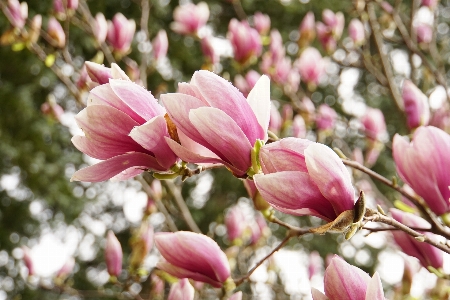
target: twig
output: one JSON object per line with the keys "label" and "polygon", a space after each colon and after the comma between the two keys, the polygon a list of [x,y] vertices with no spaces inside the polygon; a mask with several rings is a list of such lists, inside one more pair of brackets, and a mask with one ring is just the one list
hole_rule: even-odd
{"label": "twig", "polygon": [[[149,41],[150,36],[148,28],[148,24],[150,11],[150,7],[149,0],[142,0],[141,3],[141,8],[142,12],[140,22],[140,27],[143,32],[144,32],[145,36],[145,42]],[[145,88],[147,88],[147,78],[148,58],[148,54],[143,52],[141,53],[140,74],[140,78],[142,83]]]}
{"label": "twig", "polygon": [[400,94],[394,81],[394,77],[392,69],[389,60],[388,56],[384,52],[383,48],[384,44],[382,36],[380,30],[380,25],[377,20],[377,18],[374,7],[374,5],[372,2],[367,4],[367,10],[369,17],[370,24],[375,40],[376,45],[380,56],[386,78],[388,82],[389,89],[392,95],[399,110],[403,111],[403,102]]}
{"label": "twig", "polygon": [[154,196],[153,192],[150,187],[149,183],[145,177],[146,176],[138,176],[137,179],[142,185],[144,190],[147,194],[149,196],[156,201],[155,202],[155,203],[159,211],[164,214],[166,222],[169,228],[172,232],[174,232],[178,231],[178,229],[171,217],[169,213],[164,205],[161,200]]}
{"label": "twig", "polygon": [[385,224],[390,225],[400,230],[401,230],[415,238],[419,241],[425,242],[445,252],[450,254],[450,247],[445,244],[440,243],[435,241],[426,235],[422,234],[399,222],[392,218],[383,215],[377,212],[373,211],[371,215],[364,218],[365,220],[375,222],[380,222]]}
{"label": "twig", "polygon": [[201,231],[196,223],[193,218],[181,194],[179,187],[174,184],[171,180],[165,180],[164,182],[166,186],[167,186],[174,198],[176,203],[179,208],[181,213],[189,228],[193,231],[199,233],[201,233]]}
{"label": "twig", "polygon": [[233,7],[237,15],[240,20],[246,20],[247,18],[247,16],[242,6],[242,4],[240,0],[232,0]]}

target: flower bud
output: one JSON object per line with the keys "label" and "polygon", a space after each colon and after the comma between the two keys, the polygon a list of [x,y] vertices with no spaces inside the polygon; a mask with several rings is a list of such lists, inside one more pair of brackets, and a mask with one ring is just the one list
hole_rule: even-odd
{"label": "flower bud", "polygon": [[168,300],[192,300],[194,299],[195,291],[194,287],[192,286],[187,278],[185,278],[173,284],[172,285],[168,296]]}
{"label": "flower bud", "polygon": [[438,0],[422,0],[421,3],[422,6],[426,6],[430,8],[431,9],[435,8],[437,6],[438,2]]}
{"label": "flower bud", "polygon": [[365,31],[363,23],[358,19],[354,19],[350,21],[348,29],[349,31],[349,35],[355,45],[358,46],[362,45],[365,41]]}
{"label": "flower bud", "polygon": [[28,6],[26,2],[25,1],[21,3],[17,0],[8,0],[7,4],[5,8],[6,12],[8,12],[7,16],[12,26],[16,28],[21,29],[24,27],[26,20],[28,16]]}
{"label": "flower bud", "polygon": [[209,36],[205,36],[201,41],[201,48],[204,56],[208,62],[208,63],[215,64],[219,62],[220,58],[212,43],[212,41],[213,37]]}
{"label": "flower bud", "polygon": [[167,34],[165,30],[161,29],[153,40],[152,42],[154,59],[157,61],[162,59],[166,57],[168,49],[168,39]]}
{"label": "flower bud", "polygon": [[307,133],[305,121],[301,115],[296,115],[293,120],[292,125],[292,136],[298,138],[305,138]]}
{"label": "flower bud", "polygon": [[257,189],[254,181],[252,180],[246,179],[243,181],[246,189],[248,193],[250,198],[252,199],[255,209],[259,211],[263,211],[269,208],[270,208],[270,204],[265,201]]}
{"label": "flower bud", "polygon": [[163,280],[157,275],[153,273],[152,273],[150,277],[151,283],[151,295],[154,297],[162,297],[164,293],[164,288],[165,284]]}
{"label": "flower bud", "polygon": [[107,267],[108,273],[112,276],[117,276],[121,273],[122,269],[122,257],[123,257],[121,244],[120,243],[115,235],[112,231],[108,231],[106,240],[105,255],[105,259]]}
{"label": "flower bud", "polygon": [[72,272],[74,268],[75,264],[75,259],[72,257],[70,257],[60,270],[58,272],[56,276],[59,278],[64,279],[66,279]]}
{"label": "flower bud", "polygon": [[449,187],[450,179],[450,172],[449,174],[450,164],[450,135],[438,128],[430,126],[420,127],[415,131],[411,143],[406,138],[396,134],[393,140],[393,157],[396,164],[397,171],[401,179],[411,187],[418,195],[422,197],[431,210],[439,216],[450,211],[450,191]]}
{"label": "flower bud", "polygon": [[48,22],[48,26],[47,30],[49,35],[53,40],[55,46],[61,48],[65,47],[66,39],[65,33],[60,23],[53,17],[51,17]]}
{"label": "flower bud", "polygon": [[145,258],[153,247],[153,243],[154,233],[153,229],[148,223],[143,223],[139,229],[136,233],[132,238],[130,244],[131,242],[132,251],[130,260],[130,264],[131,268],[135,270],[138,269],[143,262]]}
{"label": "flower bud", "polygon": [[321,78],[325,73],[325,63],[321,55],[317,49],[309,47],[303,51],[299,59],[297,60],[296,65],[299,71],[302,81],[315,88],[318,84]]}
{"label": "flower bud", "polygon": [[86,70],[89,77],[92,81],[97,83],[101,85],[109,83],[109,79],[112,78],[111,68],[108,68],[103,65],[88,61],[86,61],[85,64]]}
{"label": "flower bud", "polygon": [[245,220],[245,216],[242,211],[238,206],[232,206],[234,207],[230,208],[226,214],[225,219],[225,223],[227,230],[228,239],[232,242],[236,240],[237,239],[242,238],[247,227],[247,224]]}
{"label": "flower bud", "polygon": [[330,28],[321,22],[317,22],[316,25],[316,30],[318,39],[325,51],[330,54],[334,52],[336,50],[337,42]]}
{"label": "flower bud", "polygon": [[281,115],[277,107],[272,102],[270,114],[269,129],[271,131],[276,134],[278,134],[280,131],[282,124],[282,120]]}
{"label": "flower bud", "polygon": [[250,27],[246,21],[239,21],[235,19],[232,19],[229,24],[227,36],[231,43],[233,48],[234,54],[234,59],[238,62],[242,64],[246,63],[250,59],[255,56],[260,56],[262,49],[262,44],[260,36],[258,32],[254,29]]}
{"label": "flower bud", "polygon": [[35,274],[33,260],[31,255],[31,251],[28,247],[24,246],[22,246],[23,254],[23,259],[24,263],[28,270],[28,276],[31,276]]}
{"label": "flower bud", "polygon": [[422,125],[427,125],[429,121],[430,117],[430,111],[428,101],[428,97],[409,80],[405,80],[403,84],[402,93],[402,98],[404,102],[406,116],[407,118],[407,124],[410,129],[416,128]]}
{"label": "flower bud", "polygon": [[261,35],[266,35],[270,29],[271,21],[269,16],[260,12],[256,12],[254,15],[254,25],[256,29],[260,34]]}
{"label": "flower bud", "polygon": [[428,44],[432,41],[433,35],[433,30],[432,26],[426,23],[418,23],[414,28],[416,31],[417,39],[418,43]]}
{"label": "flower bud", "polygon": [[50,97],[49,97],[48,101],[43,103],[41,106],[41,109],[42,113],[52,118],[56,121],[61,122],[61,118],[64,113],[64,111],[62,107],[58,104],[57,104],[54,96]]}
{"label": "flower bud", "polygon": [[240,292],[237,292],[230,296],[231,297],[227,299],[230,300],[242,300],[242,291],[238,291]]}
{"label": "flower bud", "polygon": [[381,110],[368,107],[364,115],[361,119],[361,122],[364,127],[364,131],[367,138],[373,140],[383,141],[387,134],[386,125],[385,121],[384,116]]}
{"label": "flower bud", "polygon": [[[372,278],[362,270],[345,262],[343,259],[335,255],[331,260],[331,261],[325,272],[324,282],[325,294],[313,288],[312,293],[313,300],[327,299],[331,300],[352,299],[360,299],[385,300],[383,289],[380,278],[376,271]],[[365,296],[370,294],[370,297]]]}
{"label": "flower bud", "polygon": [[316,35],[315,26],[315,20],[314,13],[312,12],[308,12],[304,17],[300,25],[299,30],[300,35],[299,42],[300,47],[304,47],[309,45],[314,39]]}
{"label": "flower bud", "polygon": [[[64,4],[67,6],[66,9],[69,10],[75,11],[78,7],[79,1],[77,0],[55,0],[53,2],[53,8],[56,13],[56,14],[63,15],[65,14],[65,9]],[[65,3],[63,2],[64,1],[65,1]]]}
{"label": "flower bud", "polygon": [[107,41],[108,41],[116,52],[123,55],[129,52],[132,41],[135,33],[136,25],[134,20],[128,20],[122,13],[117,13],[112,20],[113,21],[108,21]]}
{"label": "flower bud", "polygon": [[[392,231],[395,242],[401,249],[405,253],[418,259],[423,267],[431,266],[438,269],[443,267],[443,252],[432,245],[417,240],[403,231],[397,230]],[[397,221],[409,227],[428,229],[432,226],[425,220],[417,216],[410,213],[403,212],[397,209],[390,209],[393,218]],[[432,239],[436,240],[436,236],[432,233],[424,232],[423,234]]]}
{"label": "flower bud", "polygon": [[100,13],[97,13],[94,20],[93,28],[93,34],[98,43],[102,43],[105,42],[107,36],[108,30],[108,24],[103,14],[99,12]]}
{"label": "flower bud", "polygon": [[322,17],[323,21],[330,30],[332,32],[333,36],[336,40],[340,39],[341,36],[345,25],[344,15],[340,12],[335,13],[328,9],[325,9],[322,13]]}
{"label": "flower bud", "polygon": [[174,21],[171,25],[172,30],[180,34],[188,35],[193,34],[197,34],[200,29],[205,26],[209,18],[209,14],[210,14],[208,5],[204,2],[201,2],[196,5],[192,3],[188,3],[179,6],[175,8],[173,15]]}
{"label": "flower bud", "polygon": [[155,242],[156,246],[165,260],[157,264],[158,268],[178,278],[190,278],[197,281],[208,283],[215,287],[221,287],[230,276],[230,268],[227,257],[215,241],[204,235],[191,232],[180,231],[173,233],[155,233]]}
{"label": "flower bud", "polygon": [[330,130],[334,129],[335,123],[338,116],[334,109],[333,109],[326,104],[323,104],[319,106],[317,115],[316,116],[316,125],[319,130]]}
{"label": "flower bud", "polygon": [[42,26],[42,16],[38,14],[31,19],[31,20],[29,32],[29,41],[32,43],[36,43],[38,40],[40,35],[40,31]]}

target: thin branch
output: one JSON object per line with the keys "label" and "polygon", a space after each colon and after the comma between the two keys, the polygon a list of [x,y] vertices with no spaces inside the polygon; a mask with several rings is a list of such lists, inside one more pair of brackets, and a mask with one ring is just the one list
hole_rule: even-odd
{"label": "thin branch", "polygon": [[182,215],[189,228],[193,231],[199,233],[201,233],[201,231],[196,223],[193,218],[183,198],[179,187],[174,184],[172,180],[168,180],[164,181],[164,182],[166,186],[167,186],[174,198],[176,203],[179,208]]}
{"label": "thin branch", "polygon": [[367,10],[369,17],[369,23],[372,29],[375,40],[376,45],[379,53],[388,84],[391,93],[399,110],[403,111],[403,102],[401,96],[397,87],[394,81],[394,76],[390,62],[388,56],[384,52],[384,48],[383,50],[384,44],[383,39],[380,30],[380,25],[377,19],[373,3],[367,3]]}
{"label": "thin branch", "polygon": [[237,15],[240,20],[246,20],[247,18],[247,16],[242,6],[241,0],[232,0],[233,7]]}
{"label": "thin branch", "polygon": [[[145,36],[145,42],[148,42],[150,37],[148,26],[150,11],[150,7],[149,0],[142,0],[141,3],[141,8],[142,12],[140,22],[140,27],[143,32],[144,32]],[[147,79],[148,57],[148,53],[141,52],[140,74],[140,78],[145,88],[147,88]]]}
{"label": "thin branch", "polygon": [[146,192],[148,196],[155,200],[155,203],[159,211],[164,214],[166,222],[169,228],[172,232],[174,232],[178,231],[178,229],[169,213],[166,208],[162,202],[159,198],[154,196],[152,189],[151,189],[149,184],[150,184],[145,177],[146,176],[139,176],[138,175],[137,180],[142,184],[144,192]]}

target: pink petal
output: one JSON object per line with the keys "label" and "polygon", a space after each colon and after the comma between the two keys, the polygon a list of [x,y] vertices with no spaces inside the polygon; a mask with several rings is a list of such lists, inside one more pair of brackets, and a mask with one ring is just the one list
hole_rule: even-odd
{"label": "pink petal", "polygon": [[146,90],[142,87],[132,82],[124,80],[114,79],[110,79],[110,85],[115,94],[134,111],[145,120],[149,120],[155,116],[160,115],[164,115],[165,111],[163,107],[159,105],[157,101],[150,92]]}
{"label": "pink petal", "polygon": [[168,137],[168,132],[166,122],[163,116],[158,116],[151,119],[146,123],[140,126],[134,128],[130,133],[130,137],[146,149],[152,152],[160,164],[162,166],[168,169],[176,162],[177,157],[170,148],[165,141],[165,137]]}
{"label": "pink petal", "polygon": [[121,111],[129,116],[138,123],[141,124],[146,121],[141,117],[117,96],[111,88],[110,83],[102,85],[96,87],[91,90],[87,103],[87,106],[96,105],[106,105],[111,106]]}
{"label": "pink petal", "polygon": [[75,181],[98,182],[107,180],[123,171],[133,167],[145,169],[150,169],[158,171],[166,171],[157,162],[155,158],[147,154],[135,152],[136,153],[129,153],[117,156],[88,167],[82,169],[75,172],[70,181]]}
{"label": "pink petal", "polygon": [[213,286],[214,287],[218,288],[222,287],[222,283],[212,279],[205,275],[175,266],[167,262],[158,262],[156,267],[178,278],[190,278],[196,281],[204,282],[209,284]]}
{"label": "pink petal", "polygon": [[315,183],[324,197],[330,201],[338,215],[344,211],[353,209],[355,201],[354,190],[352,186],[350,174],[336,153],[328,147],[318,143],[313,143],[305,151],[305,159],[309,175],[314,183]]}
{"label": "pink petal", "polygon": [[365,300],[385,300],[383,288],[379,275],[376,271],[368,284],[366,292]]}
{"label": "pink petal", "polygon": [[71,141],[77,149],[91,157],[98,159],[104,160],[119,155],[129,152],[145,152],[141,146],[135,143],[125,143],[121,141],[107,140],[101,141],[101,142],[87,138],[84,136],[74,136]]}
{"label": "pink petal", "polygon": [[192,77],[191,84],[196,86],[199,90],[201,94],[211,106],[220,109],[230,116],[244,132],[252,146],[254,145],[257,139],[264,139],[266,133],[258,122],[254,113],[250,106],[240,91],[229,82],[221,77],[209,71],[196,71]]}
{"label": "pink petal", "polygon": [[242,130],[237,125],[231,117],[219,109],[211,107],[202,107],[190,111],[189,118],[194,126],[205,140],[214,145],[221,145],[218,155],[225,158],[229,162],[238,169],[245,173],[251,165],[251,153],[252,145],[250,144]]}
{"label": "pink petal", "polygon": [[307,172],[307,170],[304,155],[304,150],[314,142],[308,141],[310,140],[295,138],[285,138],[281,140],[264,146],[260,149],[260,162],[264,173],[271,173],[279,171],[298,171]]}
{"label": "pink petal", "polygon": [[329,298],[324,294],[318,290],[314,288],[311,288],[311,291],[313,300],[329,300]]}
{"label": "pink petal", "polygon": [[248,95],[247,100],[257,119],[262,128],[266,134],[265,135],[264,141],[268,140],[267,139],[267,130],[269,126],[271,105],[270,96],[270,80],[266,75],[262,75]]}
{"label": "pink petal", "polygon": [[285,211],[291,211],[291,214],[302,215],[310,214],[329,221],[334,220],[337,216],[328,200],[323,197],[319,190],[306,173],[294,171],[283,171],[281,172],[266,174],[258,174],[254,176],[255,183],[263,199],[275,206],[285,209]]}

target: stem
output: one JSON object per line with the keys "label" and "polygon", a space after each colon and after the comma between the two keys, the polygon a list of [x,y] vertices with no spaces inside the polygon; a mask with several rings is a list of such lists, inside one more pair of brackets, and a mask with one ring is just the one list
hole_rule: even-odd
{"label": "stem", "polygon": [[155,203],[159,211],[163,213],[165,217],[167,225],[172,232],[174,232],[178,231],[178,229],[166,208],[162,202],[158,197],[154,197],[153,191],[150,187],[149,183],[148,178],[145,178],[145,176],[141,176],[137,177],[137,179],[142,185],[144,190],[147,194],[149,196],[156,201],[155,202]]}
{"label": "stem", "polygon": [[380,26],[378,22],[373,3],[367,3],[367,10],[369,17],[370,24],[375,40],[376,45],[380,56],[386,78],[388,82],[388,86],[398,108],[401,112],[403,109],[403,102],[400,94],[394,81],[394,77],[392,69],[389,60],[388,56],[384,52],[383,48],[384,44],[382,36],[380,30]]}
{"label": "stem", "polygon": [[[149,35],[148,24],[150,11],[150,7],[149,0],[142,0],[141,3],[141,8],[142,12],[140,22],[140,26],[145,35],[145,42],[149,41],[150,33]],[[147,78],[148,58],[148,54],[143,52],[144,53],[141,53],[140,76],[141,81],[145,88],[147,88]]]}
{"label": "stem", "polygon": [[174,198],[178,206],[185,221],[190,229],[194,232],[198,233],[202,233],[198,226],[194,220],[183,198],[180,190],[178,186],[176,186],[171,180],[167,180],[163,182],[167,186]]}

